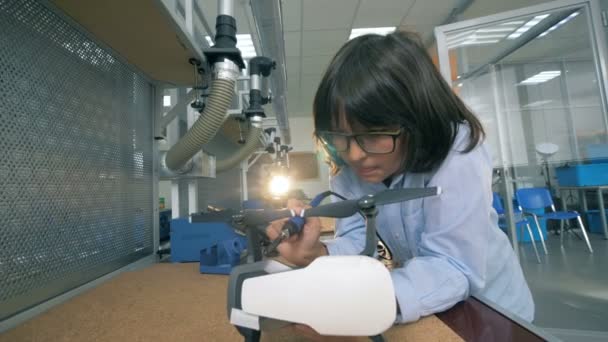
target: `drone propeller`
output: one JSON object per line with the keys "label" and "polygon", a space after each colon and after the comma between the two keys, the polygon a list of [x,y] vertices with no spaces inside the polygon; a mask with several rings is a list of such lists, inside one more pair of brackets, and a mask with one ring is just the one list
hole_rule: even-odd
{"label": "drone propeller", "polygon": [[[388,190],[372,195],[367,195],[359,199],[351,200],[346,200],[306,209],[304,215],[306,217],[321,217],[342,218],[352,216],[365,206],[379,206],[431,196],[438,195],[442,190],[438,187],[433,187],[429,188],[408,188]],[[282,209],[277,211],[263,210],[249,210],[244,212],[243,217],[243,222],[248,225],[258,225],[267,223],[278,219],[292,217],[291,210]]]}
{"label": "drone propeller", "polygon": [[304,215],[306,217],[321,217],[342,218],[351,216],[357,212],[360,209],[359,204],[359,199],[353,200],[345,200],[311,208],[305,210]]}
{"label": "drone propeller", "polygon": [[429,188],[405,188],[388,190],[378,193],[374,195],[374,200],[376,205],[385,205],[400,202],[412,200],[420,198],[438,195],[442,192],[440,187],[431,187]]}
{"label": "drone propeller", "polygon": [[405,201],[436,195],[440,194],[440,188],[436,187],[430,188],[407,188],[387,190],[373,195],[368,195],[356,200],[346,200],[312,208],[306,210],[304,216],[309,217],[317,216],[322,217],[342,218],[352,216],[364,207],[380,206]]}
{"label": "drone propeller", "polygon": [[291,210],[285,209],[280,210],[245,210],[242,217],[242,222],[248,225],[256,225],[267,224],[272,221],[278,220],[283,218],[287,218],[292,216]]}

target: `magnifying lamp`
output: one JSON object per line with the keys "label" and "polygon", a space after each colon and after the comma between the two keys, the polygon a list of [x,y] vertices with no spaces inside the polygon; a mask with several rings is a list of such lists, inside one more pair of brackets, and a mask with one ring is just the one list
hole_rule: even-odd
{"label": "magnifying lamp", "polygon": [[536,152],[540,154],[545,160],[557,153],[559,149],[558,145],[557,145],[553,143],[546,142],[544,143],[540,143],[536,145]]}
{"label": "magnifying lamp", "polygon": [[548,159],[552,156],[559,151],[559,146],[553,143],[546,142],[540,143],[536,145],[536,152],[540,155],[543,160],[545,170],[546,178],[546,184],[549,189],[551,189],[550,174],[549,175]]}
{"label": "magnifying lamp", "polygon": [[285,196],[288,192],[290,188],[290,180],[288,176],[279,172],[278,174],[273,174],[270,181],[268,190],[271,196],[275,198]]}

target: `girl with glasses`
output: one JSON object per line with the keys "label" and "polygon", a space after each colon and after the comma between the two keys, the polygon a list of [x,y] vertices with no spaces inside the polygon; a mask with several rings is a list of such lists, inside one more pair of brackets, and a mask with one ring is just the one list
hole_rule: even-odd
{"label": "girl with glasses", "polygon": [[[413,322],[423,316],[446,310],[471,295],[483,296],[528,321],[533,320],[534,304],[520,266],[506,236],[497,226],[497,215],[492,206],[492,162],[481,123],[454,93],[443,79],[417,37],[410,33],[396,32],[386,36],[374,35],[361,36],[346,43],[333,58],[320,83],[313,104],[316,138],[327,154],[332,173],[331,190],[351,199],[398,187],[441,187],[442,195],[379,207],[377,219],[378,234],[391,252],[393,267],[391,271],[398,307],[398,323]],[[319,242],[320,224],[318,219],[309,218],[302,232],[279,244],[278,251],[283,257],[296,265],[305,266],[318,256],[359,254],[365,245],[365,223],[359,215],[337,221],[335,240]],[[282,227],[282,222],[275,222],[268,229],[269,238],[275,238]],[[300,211],[300,203],[291,200],[290,207]]]}

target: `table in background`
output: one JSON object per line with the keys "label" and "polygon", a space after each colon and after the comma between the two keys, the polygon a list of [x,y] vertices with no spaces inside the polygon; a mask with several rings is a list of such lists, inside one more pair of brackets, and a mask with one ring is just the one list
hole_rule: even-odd
{"label": "table in background", "polygon": [[586,199],[585,192],[591,190],[596,190],[597,192],[598,208],[604,236],[605,239],[608,239],[608,224],[606,218],[606,214],[604,202],[602,194],[603,190],[608,190],[608,185],[598,185],[594,186],[560,186],[557,188],[560,192],[561,200],[563,211],[567,211],[567,204],[566,197],[563,192],[567,190],[574,190],[579,192],[579,197],[582,201],[582,211],[586,213],[588,210],[587,200]]}

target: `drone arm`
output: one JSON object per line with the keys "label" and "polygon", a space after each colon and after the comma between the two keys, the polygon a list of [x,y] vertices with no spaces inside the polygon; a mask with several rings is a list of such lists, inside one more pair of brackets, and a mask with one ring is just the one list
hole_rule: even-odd
{"label": "drone arm", "polygon": [[255,229],[247,229],[246,232],[248,245],[247,254],[247,262],[250,263],[261,261],[263,256],[262,250],[260,244],[260,234],[259,230]]}
{"label": "drone arm", "polygon": [[327,249],[329,255],[357,255],[365,248],[366,238],[366,226],[365,219],[360,215],[353,215],[353,216],[336,220],[336,224],[335,229],[336,233],[334,239],[323,242]]}
{"label": "drone arm", "polygon": [[267,225],[269,222],[285,218],[291,217],[293,215],[289,209],[284,209],[276,211],[262,210],[248,210],[244,211],[241,219],[243,224],[247,226],[263,225]]}
{"label": "drone arm", "polygon": [[368,210],[365,210],[364,213],[366,220],[366,234],[365,246],[359,254],[368,256],[373,257],[376,251],[377,245],[377,237],[376,222],[377,208],[373,207]]}

